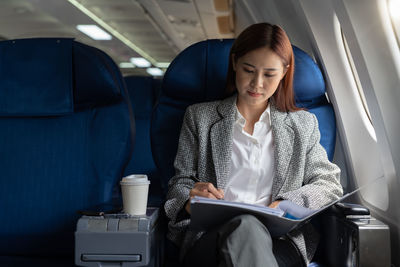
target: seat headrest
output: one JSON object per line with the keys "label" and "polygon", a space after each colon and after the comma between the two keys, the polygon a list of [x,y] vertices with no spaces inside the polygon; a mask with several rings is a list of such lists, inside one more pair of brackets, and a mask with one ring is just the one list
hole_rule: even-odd
{"label": "seat headrest", "polygon": [[124,77],[128,92],[129,96],[134,112],[136,119],[149,119],[155,102],[156,95],[156,91],[155,87],[157,86],[158,81],[151,77],[143,76],[128,76]]}
{"label": "seat headrest", "polygon": [[[208,40],[197,43],[187,48],[178,55],[170,65],[164,77],[162,88],[165,95],[179,99],[198,102],[205,101],[210,101],[222,98],[225,86],[229,54],[234,39],[224,39],[222,40]],[[319,68],[310,56],[300,49],[293,45],[295,60],[294,89],[296,101],[301,107],[310,107],[325,98],[325,86],[323,77]]]}
{"label": "seat headrest", "polygon": [[295,60],[295,69],[293,85],[294,89],[296,104],[301,107],[310,108],[326,103],[326,99],[325,92],[326,90],[324,80],[321,72],[319,68],[312,58],[309,55],[299,48],[293,45],[293,49]]}
{"label": "seat headrest", "polygon": [[0,42],[0,116],[52,116],[69,114],[80,109],[112,102],[121,99],[123,84],[121,74],[113,61],[103,52],[95,48],[76,42],[69,38],[34,38],[32,39],[24,39],[4,41]]}
{"label": "seat headrest", "polygon": [[229,52],[234,40],[230,39],[218,40],[208,40],[197,43],[187,48],[183,51],[173,60],[164,76],[162,87],[162,93],[168,96],[177,99],[199,102],[204,101],[210,101],[222,98],[223,96],[225,84],[228,65]]}

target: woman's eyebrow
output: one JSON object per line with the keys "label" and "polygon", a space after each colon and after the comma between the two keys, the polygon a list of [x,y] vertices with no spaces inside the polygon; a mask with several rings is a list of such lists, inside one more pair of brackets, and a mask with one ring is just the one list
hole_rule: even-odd
{"label": "woman's eyebrow", "polygon": [[[273,68],[264,68],[264,70],[269,71],[276,71],[279,69]],[[255,66],[249,63],[244,62],[243,64],[249,66],[253,68],[255,68]]]}

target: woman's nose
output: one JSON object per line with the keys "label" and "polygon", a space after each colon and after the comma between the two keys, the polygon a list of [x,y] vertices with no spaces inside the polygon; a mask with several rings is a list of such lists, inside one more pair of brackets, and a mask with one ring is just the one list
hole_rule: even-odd
{"label": "woman's nose", "polygon": [[258,74],[254,74],[254,75],[251,82],[251,86],[255,87],[259,88],[257,87],[261,87],[263,86],[263,82],[262,75]]}

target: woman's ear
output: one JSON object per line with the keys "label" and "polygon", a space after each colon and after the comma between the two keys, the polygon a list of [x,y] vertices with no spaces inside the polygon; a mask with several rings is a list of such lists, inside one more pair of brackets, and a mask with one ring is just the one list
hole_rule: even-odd
{"label": "woman's ear", "polygon": [[291,65],[288,65],[284,67],[282,76],[281,77],[282,80],[285,76],[290,66]]}

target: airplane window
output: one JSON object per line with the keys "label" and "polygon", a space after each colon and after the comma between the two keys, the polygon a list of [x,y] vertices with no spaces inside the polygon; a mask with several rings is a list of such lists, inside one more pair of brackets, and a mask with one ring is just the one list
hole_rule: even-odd
{"label": "airplane window", "polygon": [[357,71],[357,69],[355,67],[353,59],[344,34],[343,31],[341,31],[342,39],[344,46],[347,58],[352,71],[353,76],[355,80],[356,85],[365,111],[368,117],[370,122],[372,123],[371,116],[368,107],[365,97]]}
{"label": "airplane window", "polygon": [[400,45],[400,0],[388,0],[388,7],[391,18],[392,24],[396,37],[399,47]]}

